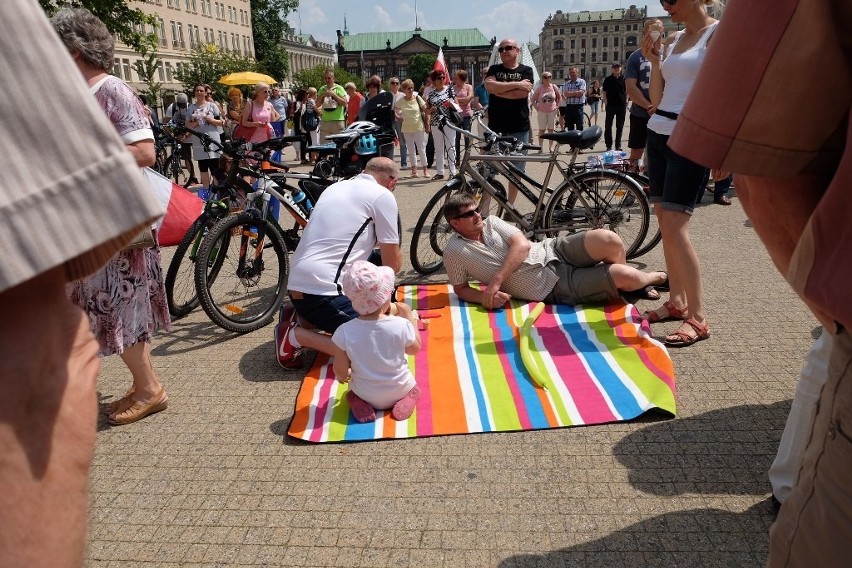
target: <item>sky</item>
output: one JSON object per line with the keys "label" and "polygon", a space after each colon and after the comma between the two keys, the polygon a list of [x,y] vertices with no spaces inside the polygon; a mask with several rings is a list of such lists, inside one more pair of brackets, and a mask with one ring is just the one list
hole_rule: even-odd
{"label": "sky", "polygon": [[[567,0],[553,3],[545,0],[417,0],[416,22],[423,29],[477,28],[488,38],[514,38],[521,42],[528,41],[538,44],[538,36],[547,17],[559,8],[564,12],[575,12],[583,10],[605,10],[629,7],[632,3],[641,8],[647,5],[650,15],[665,14],[657,0],[643,3],[636,0]],[[300,9],[287,18],[297,32],[313,35],[315,39],[336,45],[336,30],[343,30],[345,16],[350,34],[370,32],[414,30],[415,24],[415,0],[300,0]]]}

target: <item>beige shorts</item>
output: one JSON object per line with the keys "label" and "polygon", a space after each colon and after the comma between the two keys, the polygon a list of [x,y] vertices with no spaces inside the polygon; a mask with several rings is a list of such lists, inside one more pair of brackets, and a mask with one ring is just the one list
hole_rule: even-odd
{"label": "beige shorts", "polygon": [[539,130],[554,130],[556,121],[558,114],[558,109],[550,112],[537,112],[537,122]]}
{"label": "beige shorts", "polygon": [[589,255],[584,243],[585,232],[556,238],[553,242],[555,252],[559,260],[549,264],[549,268],[557,274],[558,280],[553,289],[544,300],[547,303],[573,305],[591,303],[603,303],[619,298],[619,293],[609,273],[608,265],[597,262]]}
{"label": "beige shorts", "polygon": [[344,129],[345,125],[343,119],[338,121],[321,121],[319,130],[320,136],[320,142],[323,143],[326,141],[326,136],[332,134],[338,133]]}

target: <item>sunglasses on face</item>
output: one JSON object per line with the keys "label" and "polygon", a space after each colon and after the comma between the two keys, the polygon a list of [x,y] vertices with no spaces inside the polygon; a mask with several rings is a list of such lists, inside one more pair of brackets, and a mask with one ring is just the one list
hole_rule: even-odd
{"label": "sunglasses on face", "polygon": [[476,208],[455,216],[453,219],[466,219],[471,218],[475,215],[481,215],[481,208]]}
{"label": "sunglasses on face", "polygon": [[660,0],[660,4],[663,5],[667,4],[671,6],[674,6],[677,2],[677,0]]}
{"label": "sunglasses on face", "polygon": [[389,84],[394,85],[399,85],[399,82],[392,82]]}
{"label": "sunglasses on face", "polygon": [[498,52],[501,53],[511,51],[517,48],[514,46],[503,46],[498,48]]}

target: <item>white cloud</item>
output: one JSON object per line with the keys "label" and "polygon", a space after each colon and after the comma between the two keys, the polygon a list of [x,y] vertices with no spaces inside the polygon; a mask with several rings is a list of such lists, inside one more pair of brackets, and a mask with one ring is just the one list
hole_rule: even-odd
{"label": "white cloud", "polygon": [[374,5],[373,10],[373,14],[374,16],[372,24],[373,28],[377,31],[391,31],[396,29],[392,22],[392,19],[390,15],[382,6]]}
{"label": "white cloud", "polygon": [[544,22],[539,9],[533,8],[529,2],[511,0],[498,5],[489,11],[485,19],[478,23],[481,31],[489,38],[496,37],[499,42],[502,38],[511,37],[520,42],[532,41],[537,44],[539,34]]}

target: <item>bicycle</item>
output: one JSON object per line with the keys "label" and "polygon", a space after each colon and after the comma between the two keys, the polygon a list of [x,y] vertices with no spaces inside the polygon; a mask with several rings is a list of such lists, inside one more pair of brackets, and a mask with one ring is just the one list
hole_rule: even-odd
{"label": "bicycle", "polygon": [[[177,247],[168,268],[165,281],[168,306],[171,315],[175,319],[185,316],[201,303],[204,292],[199,293],[195,269],[202,263],[208,268],[206,282],[214,282],[224,260],[219,258],[220,252],[225,255],[225,249],[219,250],[214,247],[200,256],[204,238],[218,222],[234,211],[242,211],[241,203],[257,191],[243,178],[258,177],[263,180],[264,159],[295,137],[285,137],[258,144],[246,144],[240,141],[219,143],[201,133],[201,141],[209,147],[214,146],[223,154],[225,162],[230,161],[231,166],[222,168],[227,174],[225,179],[219,179],[210,189],[211,194],[202,213],[189,229]],[[289,201],[283,205],[289,211],[294,208],[300,211],[295,216],[298,220],[299,231],[305,223],[312,204],[306,200],[302,205]],[[214,322],[233,331],[225,319],[220,317],[220,312],[209,305],[205,310]],[[291,235],[291,230],[283,231],[285,247],[294,248],[299,235]],[[250,159],[257,165],[253,168],[238,165]],[[304,174],[293,174],[300,177],[311,178]],[[193,134],[200,134],[188,129],[183,129]],[[268,216],[274,217],[271,211]]]}
{"label": "bicycle", "polygon": [[[459,192],[470,193],[483,209],[483,215],[500,213],[506,220],[517,224],[529,239],[540,239],[595,228],[608,228],[622,236],[628,256],[632,257],[643,241],[649,223],[649,207],[639,185],[625,174],[605,169],[587,169],[584,164],[575,163],[580,150],[593,147],[602,135],[601,127],[595,126],[584,130],[544,134],[541,138],[558,143],[553,151],[545,155],[521,155],[518,151],[541,148],[526,144],[519,145],[514,139],[500,136],[482,124],[481,115],[475,114],[475,118],[483,128],[484,136],[479,136],[456,127],[442,119],[443,126],[452,128],[480,143],[484,153],[471,155],[472,144],[466,149],[457,175],[452,178],[430,199],[415,225],[410,251],[410,259],[415,270],[424,275],[437,271],[441,267],[444,247],[451,234],[451,229],[443,216],[443,206],[452,195]],[[505,189],[495,178],[498,174],[507,178],[524,198],[533,205],[533,212],[525,214],[508,201]],[[544,181],[540,183],[516,167],[511,161],[544,163],[548,166]],[[560,159],[558,145],[570,145],[570,163],[564,164]],[[562,183],[554,189],[548,186],[555,169],[564,177]],[[529,184],[538,190],[537,195],[525,184]]]}
{"label": "bicycle", "polygon": [[162,127],[155,130],[155,149],[156,155],[154,169],[165,176],[171,178],[179,185],[186,187],[197,181],[191,155],[191,144],[181,141],[176,133],[184,131],[184,127],[174,127],[173,131],[166,127]]}

